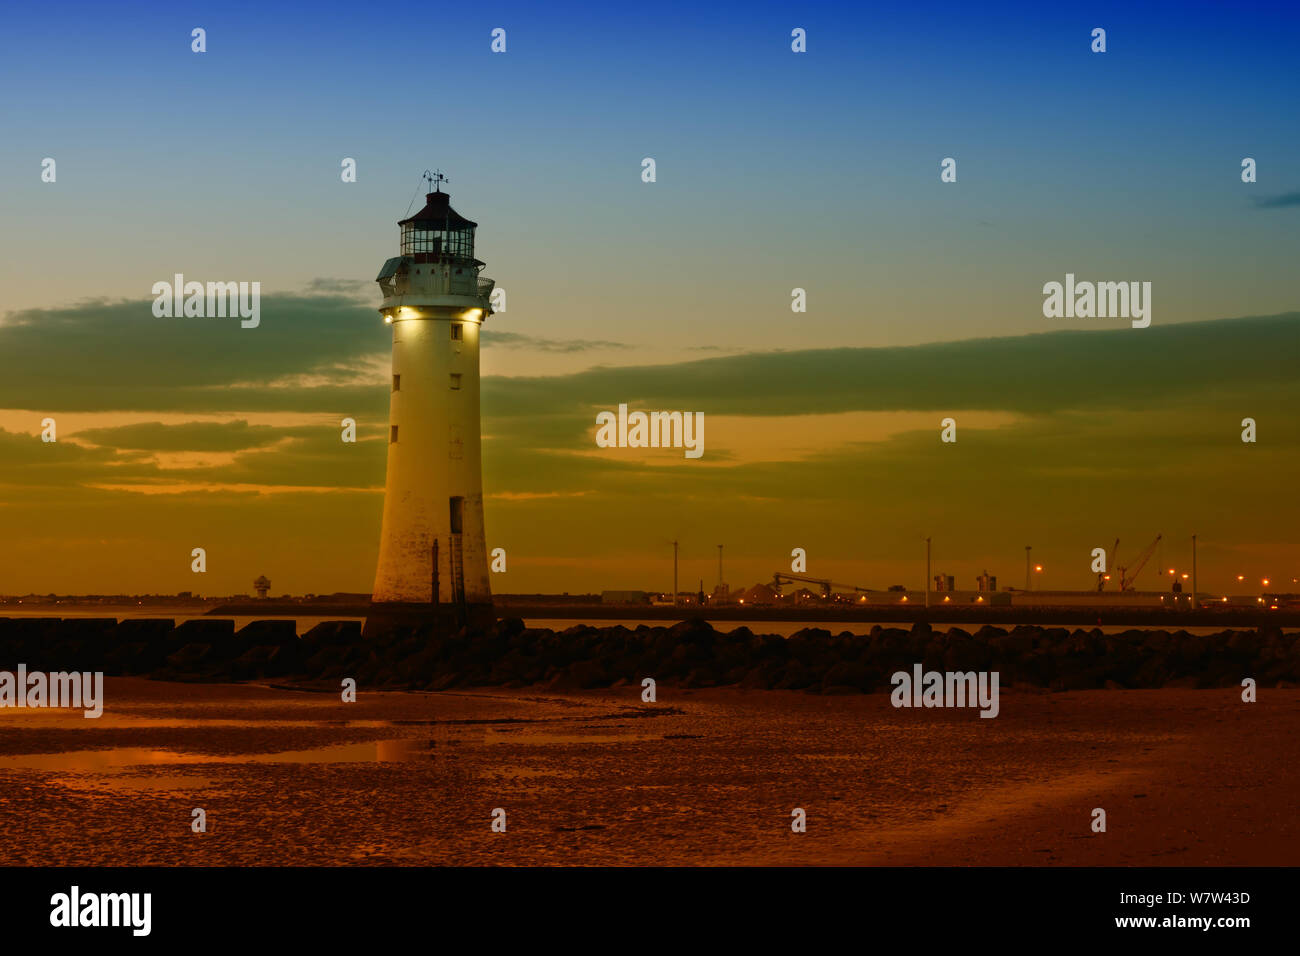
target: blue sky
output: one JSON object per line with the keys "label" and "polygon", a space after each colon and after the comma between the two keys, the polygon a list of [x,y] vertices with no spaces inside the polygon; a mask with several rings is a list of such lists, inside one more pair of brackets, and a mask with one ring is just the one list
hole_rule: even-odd
{"label": "blue sky", "polygon": [[[315,277],[373,279],[425,167],[446,169],[455,205],[480,223],[480,256],[518,304],[500,323],[519,333],[543,326],[562,337],[629,341],[643,358],[681,359],[696,345],[801,348],[808,333],[788,321],[789,289],[807,287],[820,341],[850,345],[895,344],[1042,330],[1038,289],[1068,271],[1155,282],[1162,322],[1281,311],[1295,304],[1296,208],[1258,209],[1252,200],[1298,192],[1300,14],[1282,5],[1177,4],[965,7],[749,4],[610,6],[516,4],[443,12],[420,4],[334,5],[67,5],[9,8],[0,45],[6,228],[0,249],[0,308],[61,305],[89,296],[136,297],[174,271],[260,279],[266,289],[295,290]],[[957,158],[958,183],[939,184],[939,160]],[[1259,161],[1259,182],[1240,183],[1241,157]],[[792,27],[808,30],[808,54],[789,52]],[[58,184],[39,182],[42,157],[58,160]],[[190,53],[191,27],[207,29],[208,53]],[[341,158],[358,160],[359,182],[340,183]],[[1090,53],[1092,27],[1107,28],[1108,52]],[[639,181],[642,157],[657,159],[658,183]],[[507,53],[489,52],[490,30],[507,29]]]}

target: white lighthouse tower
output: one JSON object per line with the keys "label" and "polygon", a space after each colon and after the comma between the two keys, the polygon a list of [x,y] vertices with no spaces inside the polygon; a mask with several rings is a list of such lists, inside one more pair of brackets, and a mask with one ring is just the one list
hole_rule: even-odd
{"label": "white lighthouse tower", "polygon": [[478,275],[485,264],[474,257],[475,224],[457,213],[440,187],[445,178],[439,173],[427,176],[433,188],[420,212],[399,222],[402,254],[386,261],[377,279],[384,296],[380,312],[392,328],[392,370],[386,484],[380,549],[368,628],[384,620],[434,620],[445,623],[484,625],[493,621],[484,522],[480,453],[479,337],[482,323],[492,311],[489,299],[494,282]]}

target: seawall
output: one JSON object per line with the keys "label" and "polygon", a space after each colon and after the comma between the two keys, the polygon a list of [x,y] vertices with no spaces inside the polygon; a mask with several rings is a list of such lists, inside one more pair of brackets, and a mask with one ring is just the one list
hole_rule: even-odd
{"label": "seawall", "polygon": [[337,685],[344,676],[356,679],[359,688],[439,690],[459,686],[543,686],[559,689],[586,689],[640,682],[646,676],[668,685],[795,689],[818,693],[888,691],[890,675],[920,662],[927,670],[997,670],[1006,684],[1060,690],[1096,688],[1229,687],[1251,677],[1262,687],[1300,685],[1300,633],[1267,628],[1194,635],[1178,630],[1132,630],[1113,635],[1094,630],[1026,626],[937,629],[920,622],[907,629],[876,626],[864,635],[808,628],[788,637],[757,634],[744,626],[722,633],[698,618],[663,627],[575,626],[563,631],[526,628],[519,618],[504,619],[484,630],[435,633],[430,627],[397,628],[364,641],[357,621],[324,622],[299,637],[291,619],[256,621],[236,631],[232,620],[205,618],[181,622],[154,618],[0,618],[0,669],[83,670],[177,681],[274,680]]}

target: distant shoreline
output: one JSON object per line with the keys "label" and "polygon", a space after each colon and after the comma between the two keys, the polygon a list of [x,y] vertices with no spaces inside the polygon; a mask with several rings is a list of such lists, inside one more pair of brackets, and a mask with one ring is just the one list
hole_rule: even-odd
{"label": "distant shoreline", "polygon": [[[1141,606],[1005,606],[935,605],[927,609],[920,605],[857,606],[853,604],[757,606],[720,605],[688,606],[574,603],[515,603],[508,600],[495,603],[497,617],[542,621],[584,621],[599,622],[644,621],[675,623],[696,618],[728,623],[797,622],[826,626],[863,624],[904,625],[916,623],[1003,626],[1132,627],[1138,629],[1300,627],[1300,608],[1282,607],[1275,610],[1239,606],[1206,607],[1196,610]],[[55,603],[32,601],[0,603],[0,616],[101,617],[175,617],[306,618],[333,620],[368,618],[371,609],[368,602],[310,601],[277,601],[273,599],[226,602],[111,604],[65,600]]]}
{"label": "distant shoreline", "polygon": [[[544,620],[646,620],[678,622],[695,618],[731,622],[794,621],[817,623],[947,623],[951,624],[1107,626],[1128,625],[1145,628],[1210,627],[1300,627],[1300,609],[1257,610],[1239,607],[1176,610],[1156,607],[996,607],[942,606],[922,607],[833,605],[828,607],[801,605],[775,607],[626,605],[572,604],[495,604],[499,617]],[[366,617],[370,611],[369,604],[288,603],[270,601],[222,604],[202,612],[207,616],[315,616]]]}

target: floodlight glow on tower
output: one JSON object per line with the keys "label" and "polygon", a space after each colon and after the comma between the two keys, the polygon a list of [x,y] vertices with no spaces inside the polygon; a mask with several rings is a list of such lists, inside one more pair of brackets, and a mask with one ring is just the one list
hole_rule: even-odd
{"label": "floodlight glow on tower", "polygon": [[493,311],[490,302],[493,281],[479,276],[485,263],[475,258],[475,223],[457,214],[440,188],[444,176],[427,175],[433,187],[419,213],[400,221],[401,255],[387,260],[376,279],[384,296],[380,312],[392,330],[392,371],[386,483],[380,551],[372,599],[372,611],[403,616],[433,614],[436,619],[481,624],[493,620],[483,510],[480,451],[479,341],[481,325]]}

